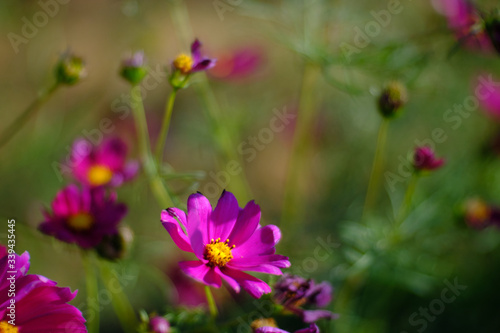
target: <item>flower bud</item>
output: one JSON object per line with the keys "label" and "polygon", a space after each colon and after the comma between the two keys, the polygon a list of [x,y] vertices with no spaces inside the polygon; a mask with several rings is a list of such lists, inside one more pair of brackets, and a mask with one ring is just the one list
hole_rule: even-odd
{"label": "flower bud", "polygon": [[113,261],[123,258],[127,252],[133,240],[133,234],[132,230],[128,227],[122,225],[116,234],[109,236],[105,236],[101,242],[96,248],[98,254],[103,258]]}
{"label": "flower bud", "polygon": [[399,110],[407,103],[408,97],[407,91],[405,87],[401,82],[393,81],[388,84],[383,90],[378,100],[378,107],[380,112],[384,118],[391,118],[397,115]]}
{"label": "flower bud", "polygon": [[143,51],[139,51],[125,58],[122,62],[121,70],[120,71],[120,75],[126,80],[133,85],[135,85],[141,82],[147,74],[147,71],[145,65],[145,59]]}
{"label": "flower bud", "polygon": [[435,170],[441,167],[445,163],[444,159],[440,159],[436,158],[434,151],[429,147],[423,146],[421,147],[416,147],[414,157],[414,166],[415,170],[420,171],[428,171]]}
{"label": "flower bud", "polygon": [[69,53],[64,53],[61,57],[59,61],[56,66],[55,71],[56,78],[58,83],[68,85],[74,85],[87,76],[87,71],[85,65],[82,58],[76,56]]}
{"label": "flower bud", "polygon": [[152,333],[166,333],[170,332],[170,325],[167,319],[164,318],[160,316],[154,316],[150,319],[149,324],[149,331]]}

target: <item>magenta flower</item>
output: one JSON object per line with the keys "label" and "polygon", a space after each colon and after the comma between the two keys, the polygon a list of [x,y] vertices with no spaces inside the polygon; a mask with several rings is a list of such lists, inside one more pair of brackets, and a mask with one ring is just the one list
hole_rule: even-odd
{"label": "magenta flower", "polygon": [[[0,274],[1,278],[0,285],[0,332],[13,333],[43,332],[60,333],[73,332],[80,333],[87,332],[84,319],[80,311],[75,307],[67,303],[75,298],[77,290],[73,294],[69,288],[56,287],[57,283],[39,275],[28,275],[30,255],[26,252],[20,256],[16,254],[5,255],[0,260]],[[14,298],[7,297],[11,282],[15,284],[16,290]],[[15,301],[15,314],[11,315],[11,301]],[[9,267],[13,262],[8,260],[15,260],[15,268]],[[9,273],[16,270],[17,274]]]}
{"label": "magenta flower", "polygon": [[72,149],[72,172],[75,178],[83,184],[91,187],[106,186],[104,185],[115,186],[119,186],[125,181],[129,180],[134,177],[137,173],[139,166],[137,161],[126,162],[127,150],[127,145],[120,138],[114,137],[104,140],[99,146],[95,147],[89,142],[83,139],[76,140]]}
{"label": "magenta flower", "polygon": [[217,60],[208,58],[202,55],[200,50],[202,43],[197,39],[191,44],[191,56],[186,54],[180,54],[173,62],[173,67],[178,70],[185,75],[190,74],[196,72],[207,70],[215,66]]}
{"label": "magenta flower", "polygon": [[257,48],[244,47],[246,48],[237,49],[220,56],[217,61],[217,66],[210,71],[210,74],[216,78],[230,80],[239,79],[243,79],[256,72],[256,70],[263,64],[263,56],[261,51]]}
{"label": "magenta flower", "polygon": [[[255,298],[260,298],[263,294],[272,292],[270,286],[261,280],[242,271],[250,271],[278,275],[282,275],[281,268],[286,268],[291,265],[287,257],[275,254],[275,247],[281,237],[280,230],[275,225],[260,226],[260,207],[251,201],[243,209],[239,208],[237,200],[232,193],[224,191],[213,211],[208,199],[199,193],[191,195],[188,200],[188,208],[187,215],[182,211],[176,208],[172,208],[162,211],[161,220],[163,225],[179,248],[184,251],[194,253],[199,260],[182,262],[178,263],[185,274],[208,286],[221,287],[223,278],[237,293],[242,288]],[[185,228],[186,234],[181,228]]]}
{"label": "magenta flower", "polygon": [[434,170],[440,168],[444,164],[445,160],[436,158],[434,151],[430,147],[426,146],[425,146],[415,148],[414,163],[414,168],[418,171],[422,171],[426,170],[429,171]]}
{"label": "magenta flower", "polygon": [[[261,327],[256,330],[256,333],[290,333],[288,332],[278,328],[272,327]],[[294,332],[296,333],[320,333],[320,331],[317,325],[313,324],[311,324],[309,328],[302,329],[297,331]]]}
{"label": "magenta flower", "polygon": [[97,188],[93,189],[85,188],[81,190],[75,185],[70,185],[58,192],[52,204],[52,214],[48,210],[44,211],[45,221],[39,226],[39,230],[47,235],[51,235],[62,241],[69,243],[75,243],[81,247],[87,249],[97,246],[106,235],[115,235],[118,231],[118,225],[127,212],[127,208],[124,204],[116,203],[116,194],[106,195],[104,188]]}
{"label": "magenta flower", "polygon": [[486,76],[482,75],[478,77],[476,86],[475,91],[478,96],[479,101],[482,108],[486,113],[497,121],[500,121],[500,84],[495,83],[499,81],[494,81],[490,79],[484,79]]}
{"label": "magenta flower", "polygon": [[470,2],[466,0],[435,0],[438,9],[447,17],[449,27],[455,34],[456,38],[461,44],[468,48],[488,52],[492,51],[492,45],[487,33],[483,28],[482,19],[474,5]]}
{"label": "magenta flower", "polygon": [[324,307],[331,303],[333,291],[331,284],[325,281],[318,284],[311,279],[306,279],[296,275],[285,274],[275,285],[274,300],[278,303],[282,305],[288,310],[302,318],[305,323],[313,323],[320,319],[337,319],[338,315],[326,310],[305,310],[301,306],[311,306]]}
{"label": "magenta flower", "polygon": [[155,316],[151,318],[150,317],[149,325],[149,329],[151,333],[169,333],[170,331],[170,323],[164,318],[159,316]]}

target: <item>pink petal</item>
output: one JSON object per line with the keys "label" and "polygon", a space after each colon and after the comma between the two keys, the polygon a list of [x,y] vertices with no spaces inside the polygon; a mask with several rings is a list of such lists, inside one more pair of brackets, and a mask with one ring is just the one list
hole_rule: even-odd
{"label": "pink petal", "polygon": [[184,273],[196,280],[206,285],[215,287],[220,288],[222,283],[220,274],[219,276],[216,271],[200,261],[186,261],[182,262],[179,262],[179,266]]}
{"label": "pink petal", "polygon": [[232,252],[234,258],[244,258],[251,257],[268,254],[275,254],[275,246],[279,241],[281,237],[280,231],[278,227],[273,225],[269,225],[258,229],[255,232],[245,243],[241,245],[236,247]]}
{"label": "pink petal", "polygon": [[230,244],[234,244],[237,246],[243,243],[249,239],[256,230],[258,226],[261,216],[261,211],[259,206],[254,201],[250,201],[239,213],[235,226],[229,236]]}
{"label": "pink petal", "polygon": [[234,195],[230,192],[224,191],[221,196],[214,210],[211,214],[211,218],[208,227],[208,239],[214,239],[221,238],[222,241],[225,241],[229,236],[234,227],[238,217],[239,212],[239,208],[237,200]]}
{"label": "pink petal", "polygon": [[209,243],[208,232],[208,225],[212,209],[210,203],[206,197],[199,193],[195,193],[190,196],[188,200],[188,212],[187,216],[188,234],[192,248],[197,257],[201,259],[203,255],[205,244]]}
{"label": "pink petal", "polygon": [[186,214],[183,210],[176,208],[169,208],[166,210],[171,216],[175,217],[187,230],[187,221]]}
{"label": "pink petal", "polygon": [[272,291],[270,286],[263,281],[241,271],[225,267],[224,266],[223,271],[225,275],[233,279],[246,291],[254,298],[260,298],[264,294],[270,293]]}
{"label": "pink petal", "polygon": [[188,238],[181,228],[179,224],[175,219],[175,218],[168,213],[167,210],[163,210],[161,216],[162,224],[167,231],[168,231],[174,242],[181,250],[192,253],[193,251]]}
{"label": "pink petal", "polygon": [[104,165],[108,166],[111,170],[118,170],[122,169],[125,163],[128,149],[124,141],[119,138],[115,137],[104,140],[97,149],[96,153],[95,162],[100,165]]}

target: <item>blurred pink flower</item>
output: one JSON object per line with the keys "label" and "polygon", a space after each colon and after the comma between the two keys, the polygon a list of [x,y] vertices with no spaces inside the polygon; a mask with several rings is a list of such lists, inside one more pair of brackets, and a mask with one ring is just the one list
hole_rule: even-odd
{"label": "blurred pink flower", "polygon": [[475,91],[481,106],[483,108],[487,115],[493,118],[498,121],[500,121],[500,84],[496,83],[498,81],[488,80],[484,80],[485,75],[480,75],[477,80]]}
{"label": "blurred pink flower", "polygon": [[107,235],[114,235],[118,233],[118,225],[127,212],[127,208],[124,204],[116,203],[116,198],[115,194],[107,195],[103,187],[94,189],[84,188],[81,191],[76,185],[70,185],[58,192],[52,203],[52,213],[48,211],[44,211],[45,221],[40,224],[39,230],[45,234],[53,236],[62,241],[69,243],[75,243],[85,249],[91,248],[97,246],[103,239]]}
{"label": "blurred pink flower", "polygon": [[[256,333],[290,333],[288,332],[278,328],[272,327],[261,327],[256,330]],[[320,331],[317,325],[313,324],[311,324],[309,328],[302,329],[297,331],[294,332],[296,333],[320,333]]]}
{"label": "blurred pink flower", "polygon": [[456,37],[460,44],[468,48],[486,52],[490,52],[493,50],[491,42],[486,32],[482,23],[482,19],[479,14],[475,6],[469,0],[433,0],[433,3],[436,9],[447,18],[450,29],[454,32]]}
{"label": "blurred pink flower", "polygon": [[414,166],[417,171],[424,171],[424,170],[428,171],[435,170],[441,167],[445,163],[444,159],[440,159],[436,158],[434,151],[430,147],[426,146],[422,146],[420,147],[416,147],[415,149],[414,162]]}
{"label": "blurred pink flower", "polygon": [[78,139],[74,142],[71,153],[72,163],[72,172],[75,178],[83,184],[92,187],[104,186],[108,185],[113,186],[120,186],[122,183],[131,179],[137,174],[139,167],[138,161],[126,161],[128,148],[125,142],[117,137],[111,137],[103,140],[98,146],[94,146],[88,141],[84,139]]}
{"label": "blurred pink flower", "polygon": [[234,50],[221,55],[218,58],[217,66],[211,69],[209,73],[214,77],[227,80],[240,79],[245,78],[254,73],[262,65],[263,61],[262,52],[256,48],[247,47]]}
{"label": "blurred pink flower", "polygon": [[[237,293],[242,288],[255,298],[259,298],[264,294],[271,292],[271,288],[267,283],[242,271],[251,271],[277,275],[282,275],[281,268],[286,268],[291,265],[287,257],[275,254],[275,247],[281,237],[280,229],[274,225],[260,226],[260,207],[252,201],[248,203],[244,209],[239,208],[238,202],[232,193],[224,191],[219,200],[217,205],[213,211],[208,199],[199,193],[191,195],[188,200],[188,215],[176,208],[170,208],[162,211],[161,220],[163,225],[179,248],[184,251],[194,253],[199,260],[179,262],[179,267],[189,276],[206,285],[221,288],[223,278]],[[187,235],[182,229],[186,229]]]}

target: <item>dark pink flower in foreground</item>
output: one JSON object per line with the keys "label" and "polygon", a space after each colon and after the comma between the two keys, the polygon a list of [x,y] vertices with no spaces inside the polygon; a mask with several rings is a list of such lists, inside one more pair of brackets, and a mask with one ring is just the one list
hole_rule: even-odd
{"label": "dark pink flower in foreground", "polygon": [[150,317],[149,325],[149,329],[151,333],[169,333],[170,331],[170,324],[167,319],[164,318],[159,316],[155,316],[151,318]]}
{"label": "dark pink flower in foreground", "polygon": [[484,29],[482,19],[475,6],[469,0],[434,0],[435,5],[439,11],[447,17],[449,27],[455,34],[456,38],[461,44],[468,48],[487,52],[492,51],[492,45],[488,35]]}
{"label": "dark pink flower in foreground", "polygon": [[[77,290],[73,294],[69,288],[56,287],[57,283],[39,275],[28,275],[30,255],[26,252],[20,256],[16,254],[5,255],[0,260],[0,332],[11,333],[45,332],[58,333],[74,332],[79,333],[87,332],[84,319],[80,311],[75,307],[67,303],[75,298]],[[15,284],[16,291],[14,299],[8,296],[11,282]],[[15,312],[11,315],[11,300],[15,300]],[[12,263],[11,259],[16,263],[11,267]],[[16,270],[15,274],[9,273]]]}
{"label": "dark pink flower in foreground", "polygon": [[194,253],[199,260],[179,262],[180,267],[187,275],[208,286],[221,287],[223,278],[237,293],[242,288],[255,298],[260,298],[263,294],[271,292],[271,288],[267,283],[244,272],[249,271],[278,275],[282,275],[281,268],[288,268],[290,264],[288,257],[275,254],[275,247],[281,237],[280,230],[275,225],[259,226],[261,213],[260,207],[251,201],[241,210],[236,199],[232,193],[224,191],[219,200],[217,205],[213,211],[208,199],[199,193],[189,196],[187,215],[182,211],[176,208],[170,208],[162,211],[161,220],[163,225],[177,245],[181,250]]}
{"label": "dark pink flower in foreground", "polygon": [[92,187],[107,186],[119,186],[124,182],[134,177],[138,173],[139,163],[135,161],[126,162],[128,148],[124,141],[116,137],[105,139],[99,146],[93,146],[89,141],[82,139],[77,139],[73,145],[71,156],[72,156],[72,172],[75,178],[83,184]]}
{"label": "dark pink flower in foreground", "polygon": [[318,310],[309,310],[303,309],[303,306],[309,306],[324,307],[331,303],[333,291],[331,284],[325,281],[318,284],[311,279],[307,279],[295,275],[285,274],[274,286],[275,293],[273,297],[276,302],[282,305],[288,310],[302,318],[305,323],[313,323],[320,319],[337,319],[338,315],[326,310],[316,309]]}
{"label": "dark pink flower in foreground", "polygon": [[445,160],[436,158],[434,151],[430,147],[426,146],[416,147],[415,149],[414,162],[414,166],[417,171],[422,171],[426,170],[429,171],[434,170],[440,168],[444,164]]}
{"label": "dark pink flower in foreground", "polygon": [[94,247],[98,245],[106,235],[115,235],[118,231],[118,225],[127,212],[127,208],[124,204],[116,203],[116,194],[107,195],[104,188],[98,188],[92,189],[84,188],[80,190],[76,185],[70,185],[58,192],[51,206],[53,212],[44,211],[45,220],[39,227],[40,231],[48,235],[51,235],[62,241],[69,243],[75,243],[81,247],[86,249]]}
{"label": "dark pink flower in foreground", "polygon": [[191,44],[191,55],[181,54],[173,61],[173,65],[174,69],[178,70],[185,75],[190,74],[196,72],[207,70],[215,66],[217,60],[206,57],[201,55],[201,42],[197,39]]}
{"label": "dark pink flower in foreground", "polygon": [[[256,333],[290,333],[288,332],[278,328],[270,327],[261,327],[256,330]],[[294,332],[296,333],[320,333],[320,331],[317,325],[313,324],[311,324],[309,328],[302,329],[297,331]]]}

